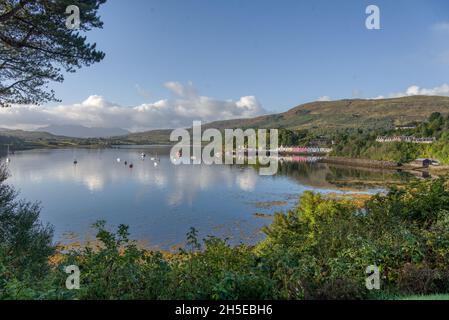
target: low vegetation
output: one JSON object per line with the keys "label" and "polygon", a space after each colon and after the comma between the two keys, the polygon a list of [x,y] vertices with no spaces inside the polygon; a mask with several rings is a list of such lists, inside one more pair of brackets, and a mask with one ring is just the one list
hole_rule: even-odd
{"label": "low vegetation", "polygon": [[[444,116],[440,113],[432,113],[426,122],[416,124],[416,128],[404,130],[367,130],[359,129],[355,130],[347,129],[332,135],[332,138],[335,142],[333,155],[354,158],[362,158],[378,160],[393,161],[403,164],[421,157],[428,157],[438,160],[443,164],[449,164],[449,115]],[[437,140],[432,144],[420,144],[401,142],[396,142],[380,143],[375,141],[379,135],[386,136],[403,135],[419,137],[433,137]]]}

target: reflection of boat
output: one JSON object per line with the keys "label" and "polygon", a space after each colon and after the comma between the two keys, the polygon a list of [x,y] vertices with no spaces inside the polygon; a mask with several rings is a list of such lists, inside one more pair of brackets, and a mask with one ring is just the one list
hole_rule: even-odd
{"label": "reflection of boat", "polygon": [[160,158],[159,160],[158,156],[156,152],[156,156],[151,158],[154,163],[153,162],[154,167],[157,167],[160,162]]}

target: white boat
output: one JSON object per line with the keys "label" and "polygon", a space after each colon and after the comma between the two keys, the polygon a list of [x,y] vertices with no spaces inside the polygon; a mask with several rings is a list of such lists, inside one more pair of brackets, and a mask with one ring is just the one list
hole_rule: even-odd
{"label": "white boat", "polygon": [[7,148],[7,153],[6,162],[7,164],[11,162],[11,159],[9,158],[10,150],[10,146],[8,143]]}
{"label": "white boat", "polygon": [[120,160],[122,159],[118,158],[116,159],[117,163],[120,163],[122,161]]}
{"label": "white boat", "polygon": [[158,157],[157,152],[155,156],[156,157],[152,157],[151,160],[156,162],[160,162],[160,159]]}

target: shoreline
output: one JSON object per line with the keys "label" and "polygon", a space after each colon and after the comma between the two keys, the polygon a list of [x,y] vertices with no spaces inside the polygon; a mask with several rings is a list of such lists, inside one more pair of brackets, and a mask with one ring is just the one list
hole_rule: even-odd
{"label": "shoreline", "polygon": [[[415,175],[418,174],[424,175],[429,174],[436,176],[449,174],[449,166],[431,166],[427,168],[414,166],[406,164],[402,165],[392,161],[376,160],[365,158],[356,158],[337,156],[325,156],[316,162],[318,163],[322,163],[346,166],[346,167],[378,169],[384,170],[408,172]],[[44,150],[79,149],[122,149],[133,147],[166,147],[172,145],[162,144],[88,144],[84,145],[76,144],[61,144],[57,145],[39,144],[29,144],[16,149],[13,151],[27,151],[43,149]]]}
{"label": "shoreline", "polygon": [[449,173],[449,166],[431,166],[427,168],[414,166],[405,164],[406,165],[400,165],[397,163],[390,161],[375,160],[363,158],[335,157],[325,157],[317,162],[329,164],[341,165],[349,167],[379,169],[392,171],[407,172],[414,174],[414,175],[419,174],[424,178],[428,175],[432,175],[437,177],[440,175],[444,175]]}

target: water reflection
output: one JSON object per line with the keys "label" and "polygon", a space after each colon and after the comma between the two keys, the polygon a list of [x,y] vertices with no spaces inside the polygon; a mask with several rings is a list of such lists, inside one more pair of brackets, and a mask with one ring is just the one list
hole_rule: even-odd
{"label": "water reflection", "polygon": [[[352,187],[369,192],[383,186],[387,181],[410,179],[407,175],[396,173],[368,170],[359,170],[316,163],[301,163],[284,161],[279,167],[278,176],[258,176],[258,169],[249,166],[203,165],[188,165],[174,166],[169,160],[169,147],[144,147],[138,148],[95,150],[37,150],[15,153],[9,166],[12,177],[8,181],[22,191],[21,195],[27,199],[41,201],[43,208],[42,219],[53,224],[56,230],[56,237],[61,240],[65,232],[72,231],[78,233],[81,237],[89,231],[89,226],[98,219],[104,219],[115,226],[121,223],[130,225],[133,236],[164,248],[183,242],[185,234],[192,225],[200,230],[202,237],[211,234],[229,236],[232,243],[257,241],[261,236],[257,231],[270,220],[254,218],[254,213],[268,213],[294,205],[298,196],[306,190],[318,190],[322,192],[333,192],[342,187]],[[267,208],[263,211],[256,205],[257,201],[287,201],[288,205],[281,208]],[[154,166],[151,156],[156,154],[161,159],[158,167]],[[143,151],[148,155],[144,160],[140,155]],[[78,162],[75,166],[74,159]]]}

